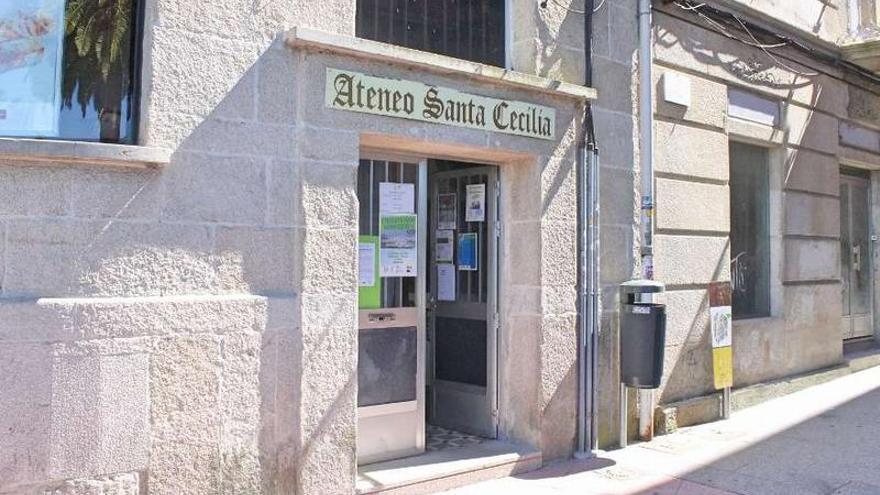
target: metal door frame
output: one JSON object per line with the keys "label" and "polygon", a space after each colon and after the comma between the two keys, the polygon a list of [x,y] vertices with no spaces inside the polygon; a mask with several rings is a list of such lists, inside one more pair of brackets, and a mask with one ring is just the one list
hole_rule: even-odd
{"label": "metal door frame", "polygon": [[[359,407],[357,409],[358,434],[357,443],[358,447],[357,460],[358,465],[421,454],[425,448],[425,417],[426,353],[425,349],[426,333],[425,316],[426,300],[427,252],[427,209],[428,203],[427,178],[427,158],[380,152],[362,149],[358,160],[380,161],[413,164],[418,165],[416,208],[418,219],[417,239],[418,259],[418,274],[416,278],[416,306],[409,308],[386,308],[397,309],[411,321],[415,320],[417,329],[416,400],[410,401]],[[417,416],[414,443],[410,448],[367,455],[362,455],[361,450],[362,431],[368,427],[367,423],[373,428],[381,429],[398,438],[411,435],[412,431],[400,431],[398,417],[414,412]],[[382,310],[362,310],[358,309],[358,330],[372,326],[367,315]],[[369,200],[372,204],[374,199],[371,186]]]}
{"label": "metal door frame", "polygon": [[[850,245],[848,256],[852,256],[851,249],[853,230],[853,210],[852,183],[862,183],[866,185],[866,210],[865,214],[867,221],[868,252],[861,255],[867,258],[868,262],[867,266],[869,293],[868,311],[870,335],[854,336],[855,325],[852,312],[852,301],[853,297],[852,284],[853,273],[851,260],[848,265],[850,270],[849,277],[849,315],[843,315],[842,318],[849,318],[848,329],[842,340],[870,337],[874,335],[875,316],[874,311],[874,299],[875,295],[874,282],[874,240],[874,228],[872,220],[873,200],[872,179],[868,171],[843,166],[840,171],[840,184],[846,183],[850,186],[849,190],[847,207],[849,208],[847,229],[849,233]],[[841,225],[841,230],[845,227]]]}
{"label": "metal door frame", "polygon": [[[487,176],[486,207],[486,218],[492,222],[492,227],[487,226],[488,241],[487,250],[487,287],[488,291],[486,303],[487,347],[487,382],[484,393],[488,396],[489,417],[491,422],[492,437],[497,439],[499,419],[498,409],[499,391],[499,338],[500,328],[499,293],[500,289],[499,268],[501,249],[501,229],[500,204],[501,194],[500,171],[496,165],[484,163],[471,163],[472,167],[440,172],[435,175],[458,175],[463,176],[483,174]],[[484,389],[480,386],[435,379],[434,375],[436,363],[436,338],[432,338],[430,342],[431,350],[431,368],[428,372],[433,396],[431,401],[432,413],[437,406],[435,385],[439,382],[446,388],[466,393]],[[431,240],[436,235],[438,215],[438,197],[439,191],[436,180],[432,178],[432,186],[429,192],[431,201]],[[437,276],[432,272],[431,292],[432,298],[436,298]],[[427,263],[432,271],[436,263],[433,246],[428,250],[432,256]],[[431,330],[436,333],[436,306],[431,312]]]}

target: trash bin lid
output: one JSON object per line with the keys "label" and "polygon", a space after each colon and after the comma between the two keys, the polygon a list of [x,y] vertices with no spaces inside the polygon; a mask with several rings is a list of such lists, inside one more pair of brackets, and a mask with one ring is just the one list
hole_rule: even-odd
{"label": "trash bin lid", "polygon": [[658,293],[661,293],[665,291],[665,286],[663,283],[652,280],[641,279],[637,280],[632,280],[625,282],[620,285],[620,290],[622,294]]}

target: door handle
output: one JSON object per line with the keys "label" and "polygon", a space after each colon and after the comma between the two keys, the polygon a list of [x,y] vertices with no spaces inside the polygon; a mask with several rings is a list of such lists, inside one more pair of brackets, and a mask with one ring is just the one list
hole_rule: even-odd
{"label": "door handle", "polygon": [[368,313],[368,319],[370,323],[377,323],[394,322],[396,319],[396,315],[393,313]]}

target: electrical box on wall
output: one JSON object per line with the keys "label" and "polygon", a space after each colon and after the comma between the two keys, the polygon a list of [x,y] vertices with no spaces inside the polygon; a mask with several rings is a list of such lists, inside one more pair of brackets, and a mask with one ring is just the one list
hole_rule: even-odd
{"label": "electrical box on wall", "polygon": [[684,75],[671,72],[665,72],[662,77],[662,92],[664,100],[669,103],[680,105],[685,107],[689,107],[691,103],[691,79]]}

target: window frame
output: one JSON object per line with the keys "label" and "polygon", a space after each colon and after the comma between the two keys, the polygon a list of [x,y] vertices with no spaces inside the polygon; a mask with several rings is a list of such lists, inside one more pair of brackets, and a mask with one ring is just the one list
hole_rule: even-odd
{"label": "window frame", "polygon": [[[781,304],[784,299],[782,279],[783,259],[782,212],[783,196],[783,175],[782,171],[785,157],[784,147],[766,141],[745,136],[730,134],[728,142],[728,174],[733,164],[731,149],[734,145],[744,145],[762,149],[766,152],[768,188],[767,207],[768,222],[767,232],[768,279],[768,311],[762,314],[738,316],[733,312],[733,319],[737,322],[758,322],[778,318],[782,310]],[[730,175],[728,175],[729,198],[727,202],[732,203],[732,193]],[[731,235],[729,243],[730,248],[729,257],[733,256]],[[732,222],[734,211],[731,204],[730,213]],[[733,274],[731,269],[731,281]]]}
{"label": "window frame", "polygon": [[[513,37],[513,23],[512,12],[513,4],[512,0],[503,0],[504,12],[503,43],[502,52],[503,50],[503,66],[499,67],[505,70],[513,70],[513,45],[512,41]],[[473,63],[495,66],[484,62],[479,62],[430,51],[415,49],[417,50],[441,56],[445,56]],[[364,38],[357,36],[357,28],[356,26],[354,35],[359,39],[412,49],[403,45],[399,45],[387,42],[378,41],[368,38]],[[355,24],[357,25],[357,2],[355,2]]]}

